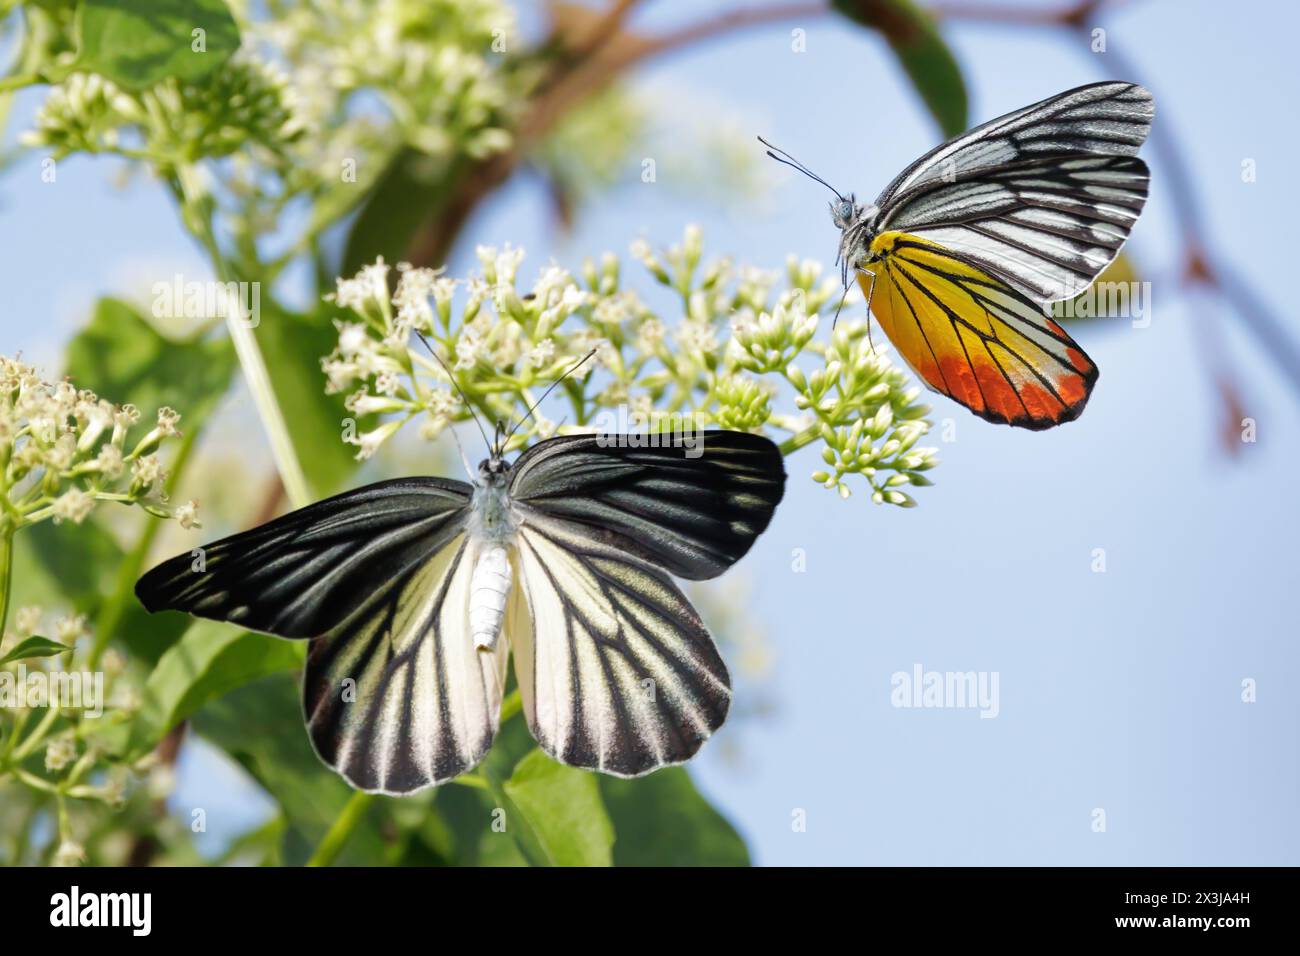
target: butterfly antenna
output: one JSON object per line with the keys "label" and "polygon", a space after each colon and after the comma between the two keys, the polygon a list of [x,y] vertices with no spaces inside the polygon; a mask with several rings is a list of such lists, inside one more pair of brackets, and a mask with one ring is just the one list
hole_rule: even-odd
{"label": "butterfly antenna", "polygon": [[[485,430],[472,405],[458,383],[455,376],[447,365],[432,347],[426,337],[416,329],[415,333],[423,343],[430,354],[447,375],[451,384],[470,413],[490,453],[492,448]],[[451,431],[460,451],[461,458],[472,476],[473,472],[469,467],[467,458],[453,427]]]}
{"label": "butterfly antenna", "polygon": [[839,200],[844,201],[845,197],[824,179],[813,172],[789,153],[770,143],[762,137],[758,135],[757,140],[768,148],[767,155],[777,161],[795,169],[811,179],[823,185],[836,195]]}
{"label": "butterfly antenna", "polygon": [[505,437],[505,442],[508,442],[515,432],[551,392],[565,379],[596,354],[598,350],[594,348],[551,383],[540,398],[533,403]]}

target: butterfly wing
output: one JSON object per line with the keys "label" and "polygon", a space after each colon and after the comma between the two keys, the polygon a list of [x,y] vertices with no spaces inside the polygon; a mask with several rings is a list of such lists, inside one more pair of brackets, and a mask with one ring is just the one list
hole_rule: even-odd
{"label": "butterfly wing", "polygon": [[165,561],[142,576],[135,588],[136,595],[148,611],[174,609],[288,638],[316,638],[360,608],[385,603],[394,588],[458,532],[464,521],[471,487],[461,482],[430,478],[406,478],[378,483],[325,499],[254,528]]}
{"label": "butterfly wing", "polygon": [[1149,184],[1149,168],[1134,155],[1147,136],[1154,113],[1153,97],[1143,88],[1132,83],[1108,82],[1079,87],[986,123],[936,148],[900,174],[878,198],[875,232],[902,231],[934,241],[967,258],[1035,300],[1046,303],[1073,296],[1084,290],[1117,254],[1145,205]]}
{"label": "butterfly wing", "polygon": [[511,596],[506,623],[527,722],[542,748],[560,762],[616,775],[634,776],[689,759],[725,719],[730,703],[729,675],[711,636],[668,572],[696,578],[714,577],[744,554],[768,524],[784,489],[784,471],[779,451],[769,440],[739,432],[705,432],[699,458],[686,457],[681,441],[659,448],[632,448],[601,444],[594,436],[552,439],[525,453],[513,468],[511,495],[521,516],[515,558],[518,585]]}
{"label": "butterfly wing", "polygon": [[785,475],[781,453],[769,439],[743,432],[707,431],[688,436],[673,433],[656,436],[658,447],[629,447],[629,441],[651,440],[645,435],[606,436],[582,435],[554,438],[537,444],[524,453],[513,466],[510,497],[537,512],[595,527],[618,537],[620,545],[680,577],[695,580],[714,578],[745,554],[768,523],[783,494]]}
{"label": "butterfly wing", "polygon": [[[871,248],[881,259],[862,267],[877,276],[870,292],[873,314],[908,364],[931,388],[950,397],[989,421],[1040,430],[1078,418],[1099,375],[1094,364],[1042,307],[1006,283],[986,273],[975,262],[916,236],[889,232],[875,238]],[[865,293],[871,284],[869,275],[858,276]]]}
{"label": "butterfly wing", "polygon": [[468,621],[470,582],[476,554],[473,537],[461,533],[445,545],[396,588],[379,613],[358,613],[311,643],[304,679],[304,709],[311,738],[317,753],[355,786],[366,791],[402,794],[445,782],[472,768],[489,752],[498,727],[508,652],[506,640],[498,641],[494,652],[479,651],[471,637]]}
{"label": "butterfly wing", "polygon": [[419,477],[383,482],[331,498],[160,564],[141,578],[135,591],[147,610],[175,609],[289,638],[312,638],[304,683],[304,705],[311,738],[320,756],[357,787],[402,794],[450,778],[475,764],[489,748],[497,724],[505,666],[504,643],[495,656],[477,653],[467,630],[468,584],[473,559],[466,523],[471,487],[461,482]]}
{"label": "butterfly wing", "polygon": [[516,563],[519,585],[512,594],[505,629],[515,656],[515,671],[529,728],[543,750],[562,763],[621,776],[634,776],[689,759],[726,718],[731,696],[728,672],[712,639],[693,607],[665,571],[622,547],[614,535],[600,535],[574,522],[531,514],[517,533]]}

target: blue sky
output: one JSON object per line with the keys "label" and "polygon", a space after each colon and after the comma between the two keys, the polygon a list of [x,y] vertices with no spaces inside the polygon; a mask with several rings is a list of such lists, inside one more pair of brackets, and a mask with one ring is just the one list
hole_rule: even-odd
{"label": "blue sky", "polygon": [[[1300,400],[1219,299],[1188,299],[1175,284],[1179,246],[1160,164],[1154,161],[1151,200],[1129,247],[1152,288],[1152,324],[1138,330],[1124,321],[1072,329],[1102,373],[1084,417],[1045,434],[995,427],[935,395],[933,420],[953,419],[957,440],[940,443],[942,462],[916,510],[874,508],[862,494],[844,502],[807,479],[820,462],[810,450],[789,460],[790,489],[773,525],[742,566],[775,654],[772,716],[723,728],[746,757],[738,769],[711,747],[692,765],[698,781],[745,833],[760,864],[1296,864],[1300,861],[1296,623],[1284,602],[1300,583],[1293,546],[1300,535],[1294,476],[1300,465]],[[1171,127],[1189,165],[1215,244],[1300,335],[1292,304],[1295,127],[1294,7],[1260,1],[1223,5],[1204,2],[1122,4],[1099,22],[1157,97],[1157,123]],[[646,149],[673,151],[696,117],[672,112],[700,102],[735,126],[772,137],[842,189],[871,197],[905,164],[936,143],[936,131],[879,40],[827,16],[755,30],[645,67],[634,83],[665,111]],[[159,190],[141,182],[121,193],[107,188],[111,167],[73,159],[47,187],[29,161],[0,178],[0,287],[6,291],[0,347],[52,362],[100,293],[125,291],[162,261],[184,272],[203,269]],[[831,263],[837,238],[820,187],[792,176],[775,175],[770,193],[744,205],[637,179],[634,171],[559,240],[549,230],[546,200],[530,181],[511,184],[470,222],[450,271],[471,269],[473,243],[514,243],[530,250],[524,275],[552,258],[567,265],[640,236],[665,246],[690,222],[702,224],[708,250],[774,268],[791,252]],[[1106,55],[1072,49],[1073,37],[1016,28],[957,24],[944,28],[966,70],[974,123],[1083,82],[1116,76]],[[890,676],[919,664],[927,670],[997,672],[1001,707],[995,720],[961,709],[893,708]],[[1220,450],[1221,410],[1203,351],[1229,359],[1260,440],[1230,459]],[[671,2],[653,6],[638,24],[657,29],[724,5]],[[187,758],[181,786],[213,786],[211,763]],[[257,809],[230,782],[230,815]],[[790,52],[790,28],[807,30],[807,53]],[[1257,161],[1257,182],[1240,181],[1244,158]],[[1257,682],[1257,702],[1241,702],[1243,679]],[[807,553],[807,572],[792,571],[794,548]],[[1105,549],[1106,572],[1092,571],[1096,548]],[[806,812],[806,832],[791,829],[794,811]],[[1093,832],[1095,809],[1105,810],[1106,832]]]}

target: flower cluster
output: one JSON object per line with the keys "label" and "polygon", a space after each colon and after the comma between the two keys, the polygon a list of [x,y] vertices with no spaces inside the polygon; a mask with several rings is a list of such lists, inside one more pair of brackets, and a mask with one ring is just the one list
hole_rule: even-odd
{"label": "flower cluster", "polygon": [[480,158],[510,146],[511,139],[503,120],[516,96],[515,80],[499,69],[501,58],[519,40],[513,8],[498,0],[396,0],[374,6],[339,0],[287,7],[272,21],[248,24],[287,65],[315,130],[342,126],[353,95],[370,91],[381,97],[387,113],[381,132],[393,144],[407,144],[431,157],[445,158],[458,149]]}
{"label": "flower cluster", "polygon": [[19,360],[0,356],[0,493],[0,528],[8,534],[20,527],[48,519],[81,523],[101,500],[138,504],[157,516],[176,517],[185,528],[198,524],[195,502],[173,508],[168,505],[163,488],[166,475],[158,453],[164,441],[179,436],[179,415],[170,408],[160,408],[152,428],[133,440],[129,440],[139,423],[140,413],[133,405],[116,405],[66,381],[53,384],[43,381],[33,368]]}
{"label": "flower cluster", "polygon": [[[31,605],[14,613],[11,632],[0,636],[0,782],[9,777],[16,785],[5,793],[5,802],[16,804],[56,797],[58,834],[52,857],[54,865],[80,865],[86,855],[68,800],[103,805],[119,810],[125,805],[135,777],[144,780],[151,791],[158,768],[155,755],[131,762],[115,756],[115,743],[141,706],[141,697],[122,655],[109,649],[93,664],[87,651],[90,641],[83,615],[52,618]],[[54,643],[35,634],[51,634]],[[28,652],[32,640],[42,645]]]}
{"label": "flower cluster", "polygon": [[255,145],[280,154],[303,133],[295,95],[282,71],[250,55],[239,54],[213,76],[192,84],[169,78],[141,92],[127,92],[106,78],[93,73],[74,73],[52,87],[36,116],[34,128],[21,137],[25,146],[48,149],[56,159],[74,152],[115,153],[133,158],[147,158],[161,166],[172,167],[201,158],[220,158]]}
{"label": "flower cluster", "polygon": [[[508,449],[520,448],[535,437],[594,430],[612,421],[654,427],[657,416],[686,416],[699,425],[777,434],[786,454],[818,441],[831,471],[817,471],[813,479],[848,496],[850,474],[867,479],[874,502],[908,506],[915,502],[900,487],[929,484],[923,473],[935,464],[935,449],[914,447],[928,428],[919,389],[870,342],[866,322],[843,322],[826,342],[815,337],[823,314],[838,303],[838,287],[813,262],[788,261],[783,289],[780,272],[736,268],[726,259],[704,261],[700,230],[689,227],[682,243],[659,254],[641,242],[632,251],[654,280],[677,295],[681,318],[673,324],[621,281],[621,262],[612,254],[584,262],[579,277],[552,264],[523,292],[518,283],[522,250],[479,247],[480,274],[461,280],[400,264],[390,293],[390,268],[381,261],[340,282],[330,298],[346,313],[337,319],[338,346],[321,361],[330,392],[349,392],[346,407],[369,424],[349,437],[366,458],[406,423],[419,418],[422,437],[431,439],[473,412],[488,423],[519,423]],[[558,389],[564,411],[558,422],[543,408],[526,415],[543,389],[592,354]],[[412,337],[419,332],[433,353]]]}

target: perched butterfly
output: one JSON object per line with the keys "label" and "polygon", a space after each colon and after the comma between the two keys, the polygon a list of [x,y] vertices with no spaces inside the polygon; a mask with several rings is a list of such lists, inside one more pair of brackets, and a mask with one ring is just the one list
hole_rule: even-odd
{"label": "perched butterfly", "polygon": [[528,726],[543,750],[562,763],[629,777],[689,759],[724,721],[731,701],[728,672],[709,633],[670,575],[694,580],[715,578],[743,556],[767,526],[785,488],[782,455],[770,440],[744,432],[706,431],[662,436],[572,435],[543,440],[508,464],[497,439],[472,484],[427,476],[384,481],[327,499],[205,547],[200,571],[189,552],[166,561],[140,578],[135,592],[148,611],[175,609],[287,638],[311,638],[303,686],[305,718],[317,754],[359,789],[399,794],[448,781],[484,758],[497,731],[510,650]]}
{"label": "perched butterfly", "polygon": [[1147,201],[1149,169],[1135,154],[1148,135],[1154,112],[1152,94],[1131,82],[1101,82],[1070,90],[983,124],[935,148],[899,174],[871,206],[844,195],[785,152],[760,139],[773,157],[826,186],[837,196],[830,213],[841,234],[838,258],[845,290],[853,270],[874,315],[903,358],[926,384],[990,421],[1041,430],[1079,417],[1099,374],[1094,364],[1045,310],[1049,303],[1082,293],[1117,254]]}

